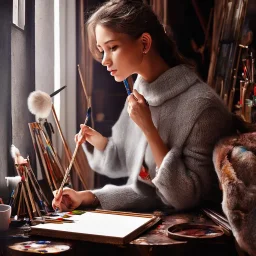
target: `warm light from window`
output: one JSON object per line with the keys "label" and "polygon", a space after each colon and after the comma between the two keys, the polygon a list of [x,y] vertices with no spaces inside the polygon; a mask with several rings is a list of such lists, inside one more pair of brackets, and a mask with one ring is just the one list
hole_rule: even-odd
{"label": "warm light from window", "polygon": [[[54,91],[55,91],[60,88],[60,3],[59,1],[61,0],[54,0]],[[58,119],[60,119],[60,94],[58,94],[54,96],[54,105],[55,109]]]}

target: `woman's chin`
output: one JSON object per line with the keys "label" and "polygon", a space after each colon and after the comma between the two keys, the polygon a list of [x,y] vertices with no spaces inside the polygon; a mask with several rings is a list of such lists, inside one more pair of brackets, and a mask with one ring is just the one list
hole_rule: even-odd
{"label": "woman's chin", "polygon": [[126,78],[119,76],[114,76],[115,81],[117,82],[121,82]]}

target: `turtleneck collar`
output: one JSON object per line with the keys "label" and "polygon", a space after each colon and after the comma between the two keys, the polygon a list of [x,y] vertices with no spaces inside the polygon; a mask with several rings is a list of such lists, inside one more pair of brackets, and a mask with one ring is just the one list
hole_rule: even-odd
{"label": "turtleneck collar", "polygon": [[169,69],[162,74],[154,81],[150,83],[146,82],[139,74],[134,84],[134,88],[141,94],[143,95],[148,102],[150,106],[156,106],[160,105],[167,100],[173,98],[186,90],[198,79],[199,79],[197,75],[190,69],[184,65],[179,65]]}

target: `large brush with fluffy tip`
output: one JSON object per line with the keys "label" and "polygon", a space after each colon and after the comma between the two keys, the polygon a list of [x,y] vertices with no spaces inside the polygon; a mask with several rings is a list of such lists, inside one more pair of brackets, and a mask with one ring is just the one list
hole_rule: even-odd
{"label": "large brush with fluffy tip", "polygon": [[57,117],[54,106],[52,103],[51,97],[55,95],[59,92],[67,86],[65,86],[50,95],[40,90],[32,92],[30,94],[27,101],[28,105],[28,108],[31,113],[35,115],[39,118],[44,119],[48,117],[51,111],[52,111],[53,116],[57,126],[57,128],[60,134],[66,152],[69,160],[71,159],[67,143],[63,135],[58,118]]}
{"label": "large brush with fluffy tip", "polygon": [[51,98],[57,94],[67,86],[65,86],[61,87],[61,88],[49,95],[46,93],[42,91],[38,90],[30,93],[30,94],[27,101],[28,105],[28,108],[30,112],[38,117],[43,119],[48,117],[52,109],[52,102]]}
{"label": "large brush with fluffy tip", "polygon": [[35,115],[39,118],[47,118],[49,115],[51,111],[52,107],[52,101],[50,95],[42,91],[38,90],[38,91],[31,92],[29,96],[27,102],[28,104],[28,108],[31,113]]}

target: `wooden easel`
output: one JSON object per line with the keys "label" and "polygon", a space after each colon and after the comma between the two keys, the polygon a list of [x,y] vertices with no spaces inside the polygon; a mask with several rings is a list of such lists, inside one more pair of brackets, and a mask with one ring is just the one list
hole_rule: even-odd
{"label": "wooden easel", "polygon": [[34,174],[30,164],[29,159],[27,159],[27,164],[15,164],[16,169],[18,174],[21,176],[21,180],[16,187],[13,196],[10,201],[12,208],[16,210],[16,214],[18,217],[22,216],[27,215],[31,221],[35,217],[42,217],[42,211],[44,215],[48,213],[50,204],[40,186]]}

